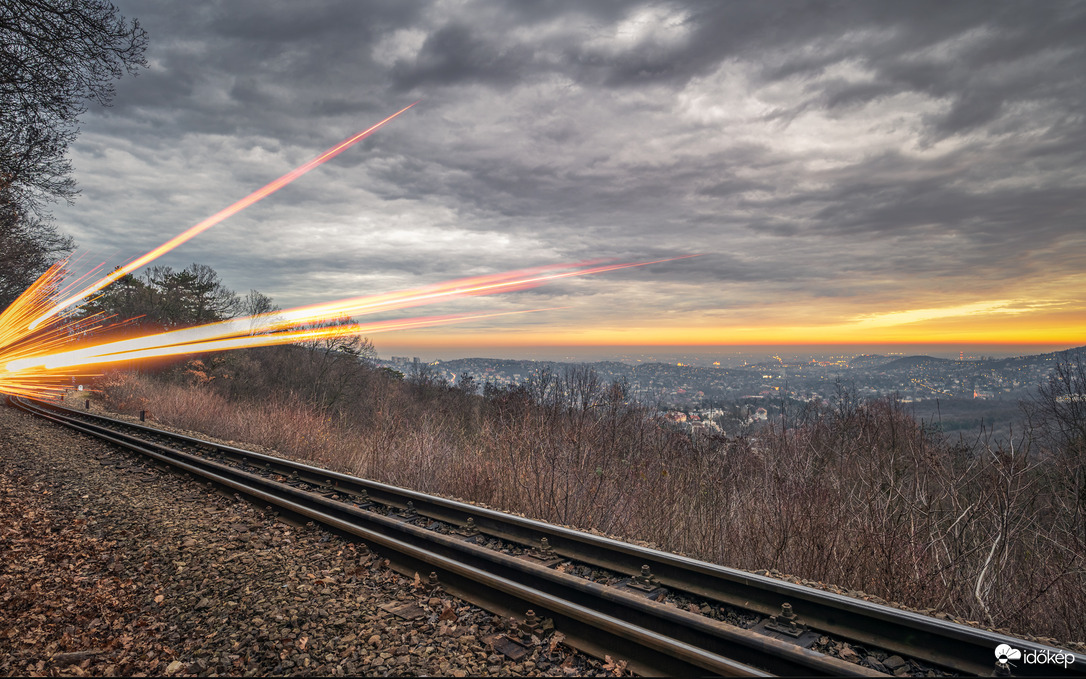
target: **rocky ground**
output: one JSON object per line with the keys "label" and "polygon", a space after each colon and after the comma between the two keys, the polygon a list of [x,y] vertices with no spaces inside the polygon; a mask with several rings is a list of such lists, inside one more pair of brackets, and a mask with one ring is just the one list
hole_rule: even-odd
{"label": "rocky ground", "polygon": [[[247,504],[220,495],[189,480],[144,466],[137,458],[0,405],[0,675],[435,675],[614,676],[623,673],[619,663],[603,663],[572,652],[555,638],[528,643],[528,654],[515,660],[497,652],[488,640],[512,630],[507,622],[439,592],[435,594],[388,569],[362,547],[315,529],[284,524]],[[414,602],[417,618],[401,618],[386,609]]]}

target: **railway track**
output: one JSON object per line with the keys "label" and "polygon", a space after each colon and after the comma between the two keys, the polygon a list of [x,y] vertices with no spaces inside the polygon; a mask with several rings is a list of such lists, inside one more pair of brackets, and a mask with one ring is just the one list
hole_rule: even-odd
{"label": "railway track", "polygon": [[[113,443],[297,520],[318,522],[333,531],[365,542],[403,574],[432,574],[423,585],[439,587],[491,611],[520,621],[519,628],[492,643],[509,655],[524,650],[519,641],[557,629],[564,635],[566,644],[599,657],[607,655],[628,661],[628,668],[640,674],[683,676],[886,676],[872,668],[813,650],[827,637],[898,657],[891,668],[902,675],[990,675],[1011,672],[1016,676],[1086,676],[1086,657],[1040,644],[638,546],[282,459],[39,401],[9,399],[15,407]],[[1061,653],[1065,663],[997,665],[994,649],[1003,644],[1048,659]],[[410,609],[391,612],[407,617]]]}

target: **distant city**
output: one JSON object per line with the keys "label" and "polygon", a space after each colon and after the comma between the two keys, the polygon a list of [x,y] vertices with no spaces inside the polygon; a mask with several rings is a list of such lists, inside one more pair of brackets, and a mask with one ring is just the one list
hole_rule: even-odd
{"label": "distant city", "polygon": [[978,436],[986,432],[1002,439],[1021,427],[1020,400],[1029,398],[1058,361],[1086,357],[1086,347],[1035,355],[1004,357],[960,353],[956,359],[895,354],[752,355],[734,354],[716,357],[697,353],[664,362],[656,355],[618,355],[616,360],[590,362],[521,360],[493,358],[463,358],[422,362],[415,357],[394,356],[378,364],[409,375],[422,369],[454,386],[467,373],[481,389],[487,382],[502,388],[526,383],[545,368],[560,374],[571,365],[588,365],[607,383],[617,381],[627,384],[628,396],[695,430],[700,429],[731,435],[745,435],[770,420],[795,418],[812,400],[832,401],[845,389],[860,400],[896,395],[925,424],[951,434]]}

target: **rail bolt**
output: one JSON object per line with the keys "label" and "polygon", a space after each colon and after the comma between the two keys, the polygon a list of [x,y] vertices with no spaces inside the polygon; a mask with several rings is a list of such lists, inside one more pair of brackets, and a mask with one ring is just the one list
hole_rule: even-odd
{"label": "rail bolt", "polygon": [[801,621],[794,611],[791,604],[787,603],[783,603],[779,614],[770,617],[770,621],[766,624],[766,628],[776,631],[795,637],[799,636],[809,628]]}
{"label": "rail bolt", "polygon": [[526,637],[534,636],[542,638],[555,628],[552,619],[541,619],[532,608],[525,612],[525,621],[516,626],[519,632]]}
{"label": "rail bolt", "polygon": [[790,603],[783,603],[782,606],[781,612],[778,617],[782,622],[786,621],[790,622],[795,620],[797,617]]}
{"label": "rail bolt", "polygon": [[643,586],[654,586],[658,585],[658,581],[655,575],[652,574],[650,566],[646,564],[642,566],[640,575],[634,576],[633,580]]}
{"label": "rail bolt", "polygon": [[540,551],[545,555],[549,556],[553,554],[555,549],[551,546],[547,537],[543,537],[541,540]]}

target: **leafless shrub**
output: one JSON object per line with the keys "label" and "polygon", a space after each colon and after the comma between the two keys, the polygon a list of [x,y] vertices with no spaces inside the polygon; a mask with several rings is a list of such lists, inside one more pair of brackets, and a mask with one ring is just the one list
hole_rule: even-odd
{"label": "leafless shrub", "polygon": [[215,390],[215,380],[192,387],[127,377],[106,384],[106,394],[123,410],[142,404],[166,422],[234,440],[252,442],[352,473],[429,492],[481,502],[542,519],[636,538],[723,564],[748,569],[771,568],[865,592],[914,607],[936,609],[1020,632],[1079,639],[1086,628],[1086,553],[1075,483],[1068,482],[1070,458],[1035,436],[1020,436],[1002,448],[984,439],[975,446],[949,442],[912,418],[894,398],[862,404],[848,396],[812,406],[788,428],[774,423],[749,440],[686,434],[629,400],[621,384],[604,385],[587,367],[560,373],[542,372],[524,386],[504,389],[487,386],[484,397],[438,384],[396,380],[372,369],[350,401],[335,409],[276,392],[249,400]]}

